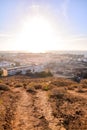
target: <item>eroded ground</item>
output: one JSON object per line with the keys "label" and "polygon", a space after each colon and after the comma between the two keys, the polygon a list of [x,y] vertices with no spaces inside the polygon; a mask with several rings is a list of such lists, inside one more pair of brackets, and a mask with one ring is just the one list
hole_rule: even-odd
{"label": "eroded ground", "polygon": [[0,130],[87,130],[87,80],[83,80],[80,84],[73,82],[73,81],[61,78],[51,78],[39,79],[41,78],[32,79],[26,76],[11,76],[13,77],[1,78],[0,81]]}

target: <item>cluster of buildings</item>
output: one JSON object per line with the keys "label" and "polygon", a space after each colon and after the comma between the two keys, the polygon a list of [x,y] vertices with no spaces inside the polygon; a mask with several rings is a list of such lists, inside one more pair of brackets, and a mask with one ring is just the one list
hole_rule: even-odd
{"label": "cluster of buildings", "polygon": [[2,68],[5,67],[3,68],[11,67],[16,65],[15,62],[5,61],[1,61],[0,64],[0,68]]}
{"label": "cluster of buildings", "polygon": [[49,70],[55,75],[55,74],[58,75],[71,75],[76,68],[76,67],[80,67],[81,68],[86,67],[87,59],[84,55],[65,54],[49,53],[41,53],[37,54],[29,53],[5,53],[7,54],[2,53],[0,56],[0,66],[1,70],[0,70],[2,73],[3,71],[2,76],[12,75],[19,74],[17,73],[25,74],[29,71],[33,72],[31,73],[38,72]]}
{"label": "cluster of buildings", "polygon": [[7,75],[11,76],[9,75],[23,74],[24,75],[28,72],[32,72],[32,73],[44,71],[45,70],[43,65],[35,65],[29,66],[30,65],[26,66],[21,66],[8,68],[1,68],[2,74],[2,76],[9,76]]}

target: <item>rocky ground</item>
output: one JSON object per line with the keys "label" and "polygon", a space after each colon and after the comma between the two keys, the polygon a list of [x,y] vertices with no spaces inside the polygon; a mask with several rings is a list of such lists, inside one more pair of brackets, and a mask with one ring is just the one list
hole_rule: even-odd
{"label": "rocky ground", "polygon": [[14,76],[10,77],[2,78],[0,80],[0,130],[87,130],[87,80],[82,80],[81,83],[77,83],[67,79],[61,78],[36,78],[32,79],[26,76]]}

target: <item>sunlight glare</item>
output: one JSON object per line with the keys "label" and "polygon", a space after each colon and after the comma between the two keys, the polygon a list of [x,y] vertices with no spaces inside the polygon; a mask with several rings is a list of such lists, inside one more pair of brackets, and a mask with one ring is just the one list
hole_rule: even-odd
{"label": "sunlight glare", "polygon": [[56,40],[55,33],[51,25],[51,22],[50,22],[46,19],[41,16],[36,16],[32,18],[27,20],[27,22],[25,22],[19,37],[18,36],[17,46],[19,42],[20,44],[21,42],[21,50],[24,50],[34,52],[43,52],[50,49],[53,49],[54,45],[55,42],[56,44]]}

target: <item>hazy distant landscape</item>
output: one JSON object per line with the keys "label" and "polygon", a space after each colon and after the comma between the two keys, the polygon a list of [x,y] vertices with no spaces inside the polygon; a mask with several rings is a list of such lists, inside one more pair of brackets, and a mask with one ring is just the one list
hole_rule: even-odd
{"label": "hazy distant landscape", "polygon": [[54,76],[59,77],[63,77],[70,78],[78,73],[85,72],[86,74],[87,68],[87,62],[86,51],[68,51],[51,51],[53,52],[41,53],[35,53],[13,52],[1,52],[0,55],[0,66],[2,74],[4,77],[4,72],[3,70],[7,71],[7,76],[18,74],[18,73],[24,75],[28,74],[29,70],[32,73],[43,72],[41,71],[48,72],[48,71],[51,72]]}

